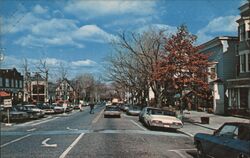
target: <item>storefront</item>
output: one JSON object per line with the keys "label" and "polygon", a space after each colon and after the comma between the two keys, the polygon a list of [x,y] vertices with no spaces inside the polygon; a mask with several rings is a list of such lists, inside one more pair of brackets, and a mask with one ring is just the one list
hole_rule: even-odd
{"label": "storefront", "polygon": [[249,118],[250,114],[250,78],[242,78],[240,79],[234,79],[228,80],[228,93],[229,103],[227,109],[227,113],[231,115],[235,115],[248,116]]}

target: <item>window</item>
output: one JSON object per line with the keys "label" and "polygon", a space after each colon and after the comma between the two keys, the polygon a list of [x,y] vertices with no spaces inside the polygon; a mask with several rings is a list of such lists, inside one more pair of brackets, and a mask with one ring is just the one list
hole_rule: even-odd
{"label": "window", "polygon": [[247,58],[248,66],[248,72],[250,72],[250,52],[247,56],[248,60]]}
{"label": "window", "polygon": [[244,41],[245,39],[245,24],[239,26],[239,31],[240,41]]}
{"label": "window", "polygon": [[21,79],[19,82],[19,88],[23,88],[23,83]]}
{"label": "window", "polygon": [[9,87],[10,85],[9,84],[9,80],[10,79],[6,78],[5,83],[5,87]]}
{"label": "window", "polygon": [[15,87],[14,84],[14,79],[11,79],[11,87],[15,88],[13,87]]}
{"label": "window", "polygon": [[246,70],[246,54],[244,54],[240,56],[240,70],[241,72],[245,72]]}
{"label": "window", "polygon": [[0,77],[0,87],[3,87],[3,79],[4,78]]}
{"label": "window", "polygon": [[220,130],[219,135],[219,136],[228,137],[232,138],[236,136],[238,136],[238,127],[234,125],[226,125]]}
{"label": "window", "polygon": [[19,87],[18,84],[18,80],[15,80],[15,87],[18,88]]}
{"label": "window", "polygon": [[211,67],[213,68],[210,68],[211,74],[211,79],[215,79],[216,77],[216,71],[215,67]]}

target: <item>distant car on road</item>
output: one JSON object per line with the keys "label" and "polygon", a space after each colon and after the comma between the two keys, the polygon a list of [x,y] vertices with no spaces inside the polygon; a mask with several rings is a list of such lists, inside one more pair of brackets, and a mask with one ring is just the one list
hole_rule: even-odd
{"label": "distant car on road", "polygon": [[142,111],[139,116],[139,120],[141,121],[147,126],[151,128],[153,127],[157,127],[171,129],[178,129],[183,127],[183,124],[181,120],[176,117],[174,112],[169,111],[160,109],[160,108],[145,107]]}
{"label": "distant car on road", "polygon": [[121,112],[118,106],[114,106],[110,105],[111,106],[106,106],[104,112],[104,118],[109,117],[107,116],[119,117],[120,119],[121,115]]}
{"label": "distant car on road", "polygon": [[222,157],[229,158],[250,158],[250,123],[229,122],[223,125],[211,135],[212,134],[197,133],[194,137],[194,142],[197,148],[197,154],[199,158],[207,157],[207,156],[211,157],[222,158]]}

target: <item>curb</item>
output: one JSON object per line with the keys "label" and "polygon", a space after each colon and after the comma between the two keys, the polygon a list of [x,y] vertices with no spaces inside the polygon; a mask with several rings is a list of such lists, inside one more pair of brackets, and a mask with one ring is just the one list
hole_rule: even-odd
{"label": "curb", "polygon": [[186,122],[202,127],[210,130],[218,130],[216,128],[208,127],[198,123],[196,123],[189,121],[183,121]]}

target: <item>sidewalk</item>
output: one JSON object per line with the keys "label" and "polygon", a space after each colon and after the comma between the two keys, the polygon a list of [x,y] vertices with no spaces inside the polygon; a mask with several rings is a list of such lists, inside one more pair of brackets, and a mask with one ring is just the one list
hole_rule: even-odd
{"label": "sidewalk", "polygon": [[[183,116],[184,123],[184,127],[181,129],[179,130],[189,135],[190,136],[192,136],[199,132],[212,134],[214,130],[218,129],[218,128],[226,122],[243,122],[250,123],[250,119],[247,119],[230,116],[224,116],[212,114],[210,114],[206,112],[188,111],[184,111],[184,118]],[[209,117],[209,124],[202,124],[201,121],[201,117]]]}

